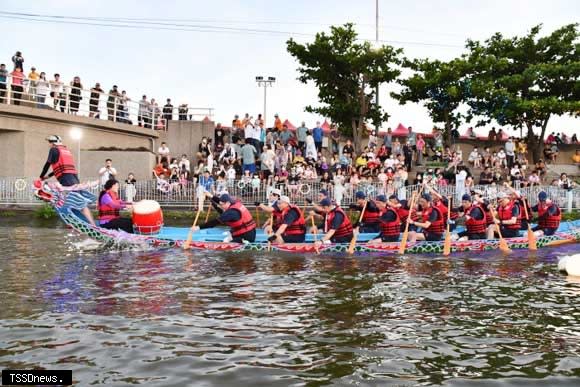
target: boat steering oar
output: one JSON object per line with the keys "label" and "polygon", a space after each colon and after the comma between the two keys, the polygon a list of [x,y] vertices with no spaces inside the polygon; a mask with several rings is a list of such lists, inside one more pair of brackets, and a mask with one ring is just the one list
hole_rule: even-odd
{"label": "boat steering oar", "polygon": [[310,218],[311,219],[311,223],[313,230],[314,247],[317,254],[320,254],[319,248],[317,246],[317,231],[315,227],[315,223],[314,218],[312,215]]}
{"label": "boat steering oar", "polygon": [[[354,252],[355,247],[357,239],[359,232],[353,232],[353,236],[350,242],[348,249],[348,254],[352,255]],[[360,228],[360,224],[362,221],[368,203],[368,199],[364,205],[361,212],[359,219],[359,230]]]}
{"label": "boat steering oar", "polygon": [[522,198],[523,205],[525,214],[527,221],[528,231],[527,229],[528,245],[528,249],[532,251],[533,251],[537,250],[537,246],[535,234],[531,228],[530,219],[527,208],[527,202],[525,198]]}
{"label": "boat steering oar", "polygon": [[490,206],[491,213],[493,217],[494,223],[496,224],[496,229],[498,233],[499,239],[499,247],[502,252],[506,254],[510,254],[512,252],[507,243],[501,234],[500,225],[496,223],[495,222],[497,220],[496,215],[496,211],[491,207]]}
{"label": "boat steering oar", "polygon": [[446,234],[444,244],[443,255],[445,256],[449,256],[451,251],[451,244],[450,221],[450,216],[452,208],[451,201],[451,197],[448,197],[448,208],[447,221]]}

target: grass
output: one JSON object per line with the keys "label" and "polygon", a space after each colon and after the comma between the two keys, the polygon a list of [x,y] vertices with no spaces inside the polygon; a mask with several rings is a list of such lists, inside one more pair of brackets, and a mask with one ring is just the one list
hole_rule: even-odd
{"label": "grass", "polygon": [[34,210],[34,215],[36,218],[43,219],[53,219],[57,217],[57,213],[56,212],[49,204],[43,204],[42,206]]}

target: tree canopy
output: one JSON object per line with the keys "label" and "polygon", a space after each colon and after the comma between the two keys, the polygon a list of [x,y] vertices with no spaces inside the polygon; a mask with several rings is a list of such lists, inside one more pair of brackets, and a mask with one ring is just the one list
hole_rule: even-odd
{"label": "tree canopy", "polygon": [[337,124],[341,133],[353,137],[355,148],[360,149],[365,122],[372,122],[377,128],[390,117],[376,102],[376,86],[393,81],[400,75],[399,65],[402,50],[385,45],[374,49],[369,42],[359,42],[352,23],[343,26],[332,26],[330,34],[318,33],[312,43],[300,44],[292,39],[287,41],[287,50],[298,62],[300,66],[298,70],[300,74],[298,80],[305,84],[311,81],[318,87],[318,95],[321,107],[306,106],[305,110],[328,117]]}

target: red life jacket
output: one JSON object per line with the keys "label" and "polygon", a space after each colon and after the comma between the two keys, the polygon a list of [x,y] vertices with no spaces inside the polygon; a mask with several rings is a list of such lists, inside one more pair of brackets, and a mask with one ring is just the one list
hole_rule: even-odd
{"label": "red life jacket", "polygon": [[295,210],[299,214],[299,218],[289,225],[287,227],[283,234],[284,236],[295,235],[304,235],[306,231],[305,219],[302,212],[299,207],[293,205],[289,205],[282,213],[282,220],[291,210]]}
{"label": "red life jacket", "polygon": [[[98,207],[98,217],[99,221],[105,221],[107,222],[120,217],[120,210],[108,204],[106,205],[101,204],[99,200]],[[112,199],[115,205],[120,205],[123,203],[119,199],[117,194],[111,190],[106,191]]]}
{"label": "red life jacket", "polygon": [[273,225],[272,223],[272,228],[275,232],[278,229],[283,222],[283,214],[281,210],[280,212],[277,206],[276,207],[275,205],[274,210],[272,213]]}
{"label": "red life jacket", "polygon": [[380,227],[382,236],[398,236],[400,233],[401,225],[401,221],[399,217],[398,213],[395,209],[387,207],[383,212],[384,214],[390,211],[394,214],[396,219],[394,221],[386,222],[381,219]]}
{"label": "red life jacket", "polygon": [[341,225],[335,231],[333,238],[352,236],[353,234],[353,228],[349,218],[344,211],[340,207],[336,207],[328,213],[326,217],[325,226],[326,231],[330,230],[332,223],[334,218],[337,213],[341,213],[343,216],[343,221]]}
{"label": "red life jacket", "polygon": [[365,225],[375,225],[380,223],[380,219],[381,213],[379,209],[378,211],[378,207],[376,212],[372,212],[369,207],[369,204],[372,203],[376,205],[372,200],[369,200],[362,218],[362,223]]}
{"label": "red life jacket", "polygon": [[228,210],[234,210],[239,212],[241,216],[239,220],[235,221],[225,222],[227,226],[231,228],[230,232],[233,237],[239,236],[255,229],[256,228],[256,224],[252,217],[251,213],[247,209],[240,201],[236,201],[235,203],[231,204]]}
{"label": "red life jacket", "polygon": [[[487,225],[486,222],[486,217],[484,209],[479,205],[475,205],[471,204],[473,205],[464,213],[470,216],[470,219],[465,222],[468,234],[472,235],[473,234],[481,234],[486,232]],[[481,220],[477,220],[471,216],[471,212],[475,209],[479,209],[483,216]]]}
{"label": "red life jacket", "polygon": [[[512,212],[513,208],[518,205],[514,201],[510,201],[507,207],[499,206],[498,209],[498,216],[499,220],[503,220],[503,221],[512,219]],[[508,225],[504,225],[505,228],[510,229],[516,230],[520,230],[521,226],[521,217],[518,216],[515,224]],[[521,215],[521,210],[520,213]]]}
{"label": "red life jacket", "polygon": [[[556,229],[559,227],[561,219],[561,209],[553,204],[548,205],[540,203],[538,203],[539,224],[538,224],[541,229]],[[551,206],[554,206],[556,209],[556,215],[549,215],[548,211]]]}
{"label": "red life jacket", "polygon": [[77,172],[71,152],[63,145],[58,145],[56,146],[59,151],[59,157],[56,163],[51,164],[52,169],[56,178],[59,179],[64,174],[77,174]]}
{"label": "red life jacket", "polygon": [[448,207],[444,205],[444,204],[440,199],[439,201],[438,199],[437,204],[431,206],[440,210],[441,213],[444,219],[447,219],[448,213]]}
{"label": "red life jacket", "polygon": [[445,228],[446,222],[440,209],[436,207],[430,206],[429,209],[423,211],[423,221],[425,222],[429,221],[430,215],[434,210],[437,214],[437,220],[431,223],[429,227],[424,230],[427,232],[433,234],[442,234],[445,232]]}
{"label": "red life jacket", "polygon": [[397,208],[396,207],[396,211],[401,223],[406,223],[408,218],[409,214],[410,211],[402,206],[401,206]]}
{"label": "red life jacket", "polygon": [[488,226],[494,224],[493,217],[491,210],[491,204],[487,205],[487,210],[485,211],[484,212],[486,222],[486,226]]}

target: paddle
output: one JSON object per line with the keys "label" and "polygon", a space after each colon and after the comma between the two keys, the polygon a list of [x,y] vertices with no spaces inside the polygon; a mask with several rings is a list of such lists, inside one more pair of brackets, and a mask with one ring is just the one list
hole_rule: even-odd
{"label": "paddle", "polygon": [[183,249],[189,249],[192,240],[193,234],[193,230],[197,225],[198,219],[200,214],[202,210],[203,203],[202,199],[199,204],[199,207],[192,226],[188,234],[187,240],[185,241],[183,245]]}
{"label": "paddle", "polygon": [[[356,242],[358,236],[358,232],[353,232],[353,236],[350,242],[347,252],[351,255],[354,253]],[[362,221],[368,202],[368,200],[366,200],[361,212],[359,219],[359,227],[360,229],[360,224]]]}
{"label": "paddle", "polygon": [[[409,212],[407,222],[405,226],[405,230],[403,234],[401,239],[401,243],[399,249],[399,254],[404,254],[405,252],[408,236],[409,224],[409,220],[411,216],[413,210],[418,196],[420,196],[416,193],[413,193],[412,197],[411,198],[411,202],[409,208]],[[421,192],[423,188],[423,186],[422,186],[420,191],[418,192]]]}
{"label": "paddle", "polygon": [[499,224],[495,223],[496,219],[496,212],[491,206],[490,208],[491,212],[494,222],[496,225],[496,229],[498,233],[499,239],[500,239],[499,246],[500,249],[503,253],[508,254],[512,252],[510,248],[508,247],[507,243],[503,237],[501,233]]}
{"label": "paddle", "polygon": [[537,250],[537,246],[536,239],[535,235],[531,228],[530,219],[527,208],[527,202],[525,198],[522,198],[523,205],[528,227],[527,233],[528,241],[528,248],[533,251]]}
{"label": "paddle", "polygon": [[260,219],[259,206],[256,206],[255,209],[256,214],[256,218],[258,226],[259,228],[261,221],[260,223]]}
{"label": "paddle", "polygon": [[450,255],[451,249],[451,244],[450,221],[450,215],[452,207],[451,198],[452,197],[448,197],[448,202],[449,208],[448,206],[447,223],[446,234],[444,244],[443,255],[446,256]]}
{"label": "paddle", "polygon": [[208,208],[208,209],[205,219],[205,223],[207,223],[209,219],[209,218],[210,213],[212,208],[211,204]]}
{"label": "paddle", "polygon": [[[268,237],[269,235],[270,237],[273,232],[273,214],[271,214],[270,217],[270,225],[272,229],[272,233],[268,233]],[[270,252],[271,250],[271,241],[268,240],[268,242],[267,251]]]}
{"label": "paddle", "polygon": [[319,249],[316,244],[317,240],[317,230],[315,226],[315,223],[313,215],[311,218],[310,216],[311,222],[311,226],[312,224],[313,231],[314,247],[317,254],[321,254],[320,253]]}

